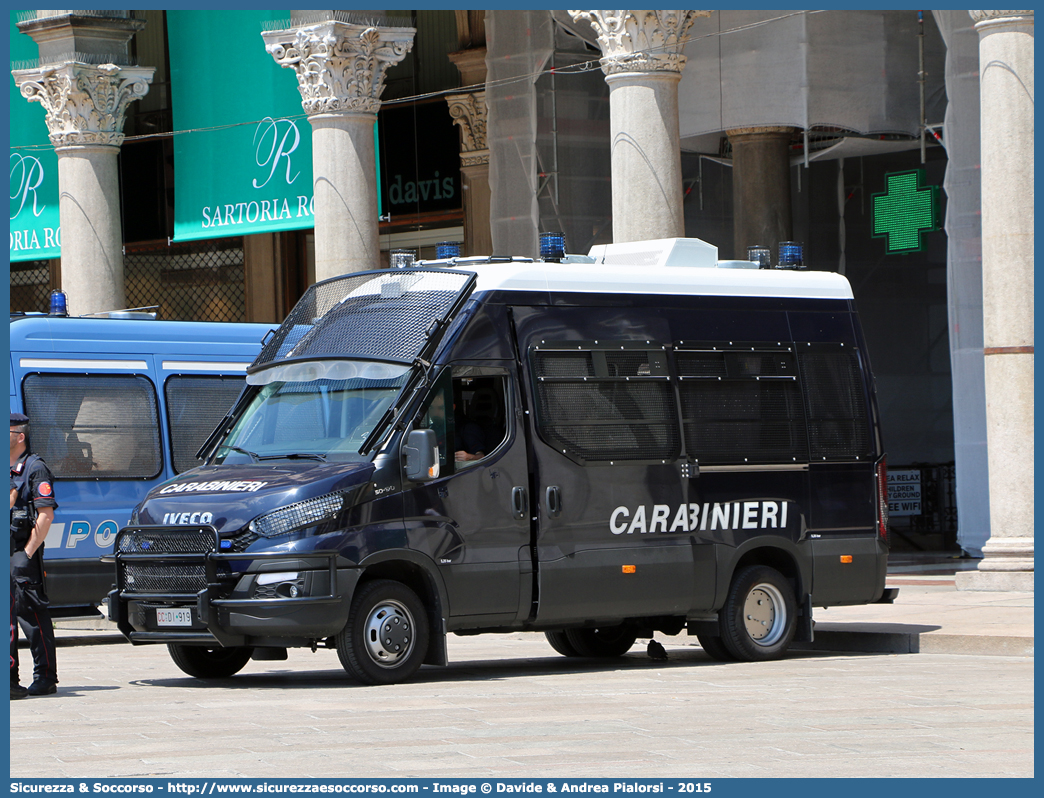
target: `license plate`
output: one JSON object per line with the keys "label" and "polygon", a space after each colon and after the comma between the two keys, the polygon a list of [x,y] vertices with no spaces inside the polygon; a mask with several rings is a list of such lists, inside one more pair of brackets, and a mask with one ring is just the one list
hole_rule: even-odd
{"label": "license plate", "polygon": [[157,626],[177,626],[186,627],[192,625],[192,611],[188,608],[180,608],[176,609],[156,609],[156,620]]}

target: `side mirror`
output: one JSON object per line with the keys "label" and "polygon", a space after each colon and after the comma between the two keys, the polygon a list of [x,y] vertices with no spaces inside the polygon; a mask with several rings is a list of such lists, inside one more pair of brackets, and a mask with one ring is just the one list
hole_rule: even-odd
{"label": "side mirror", "polygon": [[418,429],[410,432],[402,448],[406,461],[405,470],[407,478],[412,481],[423,481],[437,478],[439,474],[438,442],[435,431],[430,429]]}

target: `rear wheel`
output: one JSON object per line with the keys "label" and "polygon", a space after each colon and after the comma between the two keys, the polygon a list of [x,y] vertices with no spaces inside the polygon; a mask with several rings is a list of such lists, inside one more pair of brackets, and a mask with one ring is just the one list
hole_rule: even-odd
{"label": "rear wheel", "polygon": [[622,656],[632,647],[637,637],[634,631],[623,625],[620,626],[565,630],[566,639],[579,656],[603,658]]}
{"label": "rear wheel", "polygon": [[788,581],[778,571],[766,566],[748,566],[736,572],[725,605],[720,612],[721,640],[728,652],[740,661],[760,661],[780,658],[784,655],[795,633],[797,612],[793,591]]}
{"label": "rear wheel", "polygon": [[548,642],[555,651],[564,656],[569,657],[578,657],[581,655],[571,644],[564,630],[545,631],[545,636]]}
{"label": "rear wheel", "polygon": [[168,644],[168,650],[173,661],[182,671],[191,676],[202,679],[221,678],[229,677],[239,672],[250,660],[252,648],[248,647],[210,648],[202,646]]}
{"label": "rear wheel", "polygon": [[363,584],[353,599],[346,626],[335,638],[338,656],[343,667],[356,680],[365,684],[389,684],[402,682],[413,676],[420,667],[426,654],[429,635],[427,618],[424,606],[415,593],[403,584],[390,580],[377,580]]}

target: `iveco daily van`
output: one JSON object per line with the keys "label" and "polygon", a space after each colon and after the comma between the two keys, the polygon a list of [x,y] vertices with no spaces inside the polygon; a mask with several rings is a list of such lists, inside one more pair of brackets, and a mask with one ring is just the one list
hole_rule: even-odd
{"label": "iveco daily van", "polygon": [[882,599],[887,557],[885,466],[869,361],[847,280],[834,272],[762,270],[749,262],[718,262],[716,248],[696,239],[599,246],[588,255],[551,258],[461,258],[339,277],[312,286],[246,372],[248,388],[200,451],[207,463],[154,487],[116,539],[117,588],[110,594],[110,616],[132,643],[166,643],[178,667],[195,677],[231,676],[251,659],[282,660],[288,647],[335,648],[348,674],[366,684],[408,679],[423,663],[446,664],[446,634],[539,630],[564,656],[621,656],[639,638],[688,630],[715,659],[763,660],[782,656],[793,640],[810,640],[813,606],[868,603]]}

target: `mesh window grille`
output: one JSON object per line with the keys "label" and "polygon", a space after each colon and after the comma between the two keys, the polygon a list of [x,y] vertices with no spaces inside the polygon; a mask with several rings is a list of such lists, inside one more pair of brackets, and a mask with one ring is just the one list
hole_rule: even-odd
{"label": "mesh window grille", "polygon": [[117,375],[30,374],[23,382],[25,405],[32,422],[30,433],[32,447],[48,464],[55,476],[60,479],[152,478],[161,471],[162,461],[156,396],[151,382],[144,377]]}
{"label": "mesh window grille", "polygon": [[848,348],[839,350],[799,345],[799,363],[807,415],[810,453],[813,460],[853,459],[870,455],[871,445],[869,423],[860,369],[858,352]]}
{"label": "mesh window grille", "polygon": [[397,269],[380,272],[346,276],[311,286],[264,348],[254,364],[253,369],[285,358],[357,356],[410,363],[421,351],[436,323],[445,319],[459,296],[468,289],[474,279],[473,273],[417,269]]}
{"label": "mesh window grille", "polygon": [[174,470],[177,474],[203,464],[195,456],[200,447],[235,402],[245,383],[244,377],[228,376],[172,376],[166,382],[165,391]]}
{"label": "mesh window grille", "polygon": [[[623,352],[534,352],[533,362],[537,385],[539,433],[552,446],[570,456],[587,461],[675,460],[681,450],[673,389],[666,378],[646,376],[656,359],[651,352],[630,350]],[[602,372],[601,361],[608,376],[587,377]]]}
{"label": "mesh window grille", "polygon": [[157,306],[157,318],[171,320],[216,321],[245,322],[245,276],[242,237],[176,244],[127,245],[124,260],[126,304],[131,308]]}
{"label": "mesh window grille", "polygon": [[753,344],[705,345],[697,351],[677,350],[675,356],[681,381],[679,386],[686,446],[689,455],[705,465],[727,465],[808,462],[808,446],[795,357],[789,348]]}
{"label": "mesh window grille", "polygon": [[684,380],[680,387],[686,445],[689,454],[705,465],[726,464],[808,462],[804,418],[797,381],[721,380],[713,379]]}
{"label": "mesh window grille", "polygon": [[24,312],[47,312],[49,308],[50,282],[50,261],[25,261],[10,264],[10,310]]}

